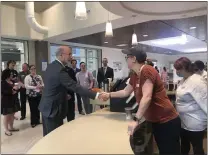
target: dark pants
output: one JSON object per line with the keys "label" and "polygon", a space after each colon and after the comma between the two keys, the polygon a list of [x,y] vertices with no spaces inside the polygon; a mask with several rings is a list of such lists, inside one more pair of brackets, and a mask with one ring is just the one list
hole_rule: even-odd
{"label": "dark pants", "polygon": [[45,136],[54,130],[62,125],[63,125],[63,119],[59,118],[61,117],[50,118],[43,116],[42,115],[43,130],[43,136]]}
{"label": "dark pants", "polygon": [[186,155],[188,155],[190,150],[190,144],[192,144],[194,153],[196,155],[204,155],[203,145],[204,131],[195,132],[184,130],[186,129],[181,129],[181,154]]}
{"label": "dark pants", "polygon": [[181,122],[179,117],[178,117],[174,119],[165,123],[160,124],[158,123],[152,123],[152,128],[154,137],[158,147],[160,155],[179,155],[180,153],[180,136]]}
{"label": "dark pants", "polygon": [[91,114],[93,110],[93,107],[91,103],[90,105],[90,98],[86,97],[82,97],[83,103],[85,110],[86,114]]}
{"label": "dark pants", "polygon": [[26,93],[26,89],[25,88],[21,88],[20,90],[20,94],[21,108],[21,117],[24,117],[22,118],[26,117],[26,100],[27,98]]}
{"label": "dark pants", "polygon": [[39,97],[28,97],[29,104],[30,108],[31,118],[30,116],[31,120],[31,125],[36,125],[40,123],[40,112],[38,108],[41,98],[41,96],[37,96]]}
{"label": "dark pants", "polygon": [[73,94],[71,94],[71,98],[72,99],[68,100],[68,105],[67,120],[68,122],[74,120],[75,118],[75,95]]}
{"label": "dark pants", "polygon": [[77,98],[77,104],[79,113],[81,114],[82,110],[82,105],[81,96],[78,94],[76,94]]}

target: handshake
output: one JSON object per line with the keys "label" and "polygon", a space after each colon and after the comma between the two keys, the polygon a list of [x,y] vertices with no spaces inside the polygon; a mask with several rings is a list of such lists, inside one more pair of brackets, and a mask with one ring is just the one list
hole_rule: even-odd
{"label": "handshake", "polygon": [[110,96],[110,93],[104,92],[100,92],[102,93],[99,93],[98,99],[101,101],[105,101],[109,100]]}

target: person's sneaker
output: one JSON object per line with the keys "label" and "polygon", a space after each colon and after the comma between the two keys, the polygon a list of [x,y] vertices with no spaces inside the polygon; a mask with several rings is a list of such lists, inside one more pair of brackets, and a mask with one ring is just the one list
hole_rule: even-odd
{"label": "person's sneaker", "polygon": [[21,117],[20,120],[24,120],[25,118],[26,117]]}

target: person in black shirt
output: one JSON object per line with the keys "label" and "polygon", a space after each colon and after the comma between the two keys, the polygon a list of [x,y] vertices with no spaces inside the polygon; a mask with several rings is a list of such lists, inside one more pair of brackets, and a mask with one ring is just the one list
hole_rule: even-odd
{"label": "person in black shirt", "polygon": [[[69,98],[68,99],[68,108],[67,117],[67,121],[69,122],[75,119],[75,95],[73,91],[68,91]],[[73,69],[67,66],[65,66],[67,72],[70,77],[75,81],[77,81],[76,78],[76,77],[75,73]]]}
{"label": "person in black shirt", "polygon": [[[8,72],[8,70],[10,70],[12,81],[13,83],[17,83],[18,81],[18,73],[14,68],[16,64],[17,63],[13,60],[9,60],[7,63],[7,68],[6,69],[2,71],[2,76],[6,73],[4,72]],[[15,107],[16,111],[15,112],[21,111],[20,110],[20,105],[18,97],[18,93],[14,94],[17,96],[17,99],[15,104],[16,108]],[[19,119],[14,115],[14,117],[17,121]]]}
{"label": "person in black shirt", "polygon": [[[77,101],[77,105],[79,113],[79,114],[84,115],[85,115],[83,111],[82,106],[81,96],[80,95],[76,93]],[[81,71],[80,69],[76,67],[77,65],[77,60],[73,59],[71,62],[72,69],[73,69],[75,73],[75,77],[76,79],[76,74]]]}
{"label": "person in black shirt", "polygon": [[24,120],[26,116],[26,102],[27,98],[26,93],[26,89],[24,83],[25,77],[30,74],[29,69],[29,67],[27,63],[24,63],[22,66],[22,70],[19,74],[18,78],[19,80],[20,85],[21,83],[20,93],[21,109],[21,116],[20,120]]}

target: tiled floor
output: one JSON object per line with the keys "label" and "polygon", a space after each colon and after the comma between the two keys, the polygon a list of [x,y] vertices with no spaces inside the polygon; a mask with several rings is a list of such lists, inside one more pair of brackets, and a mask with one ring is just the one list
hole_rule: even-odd
{"label": "tiled floor", "polygon": [[[19,128],[20,130],[19,132],[13,133],[13,135],[9,137],[4,134],[3,123],[3,118],[1,115],[1,153],[4,154],[25,154],[36,142],[42,138],[42,125],[36,126],[35,128],[31,128],[30,124],[30,120],[29,107],[27,107],[27,115],[26,119],[22,121],[18,120],[16,120],[14,126],[15,128]],[[207,152],[207,139],[204,139],[204,144],[205,152]],[[81,117],[83,116],[79,115],[76,111],[76,119],[77,117]],[[154,147],[155,152],[159,152],[157,150],[156,144]],[[20,118],[20,113],[17,113],[16,116]]]}

